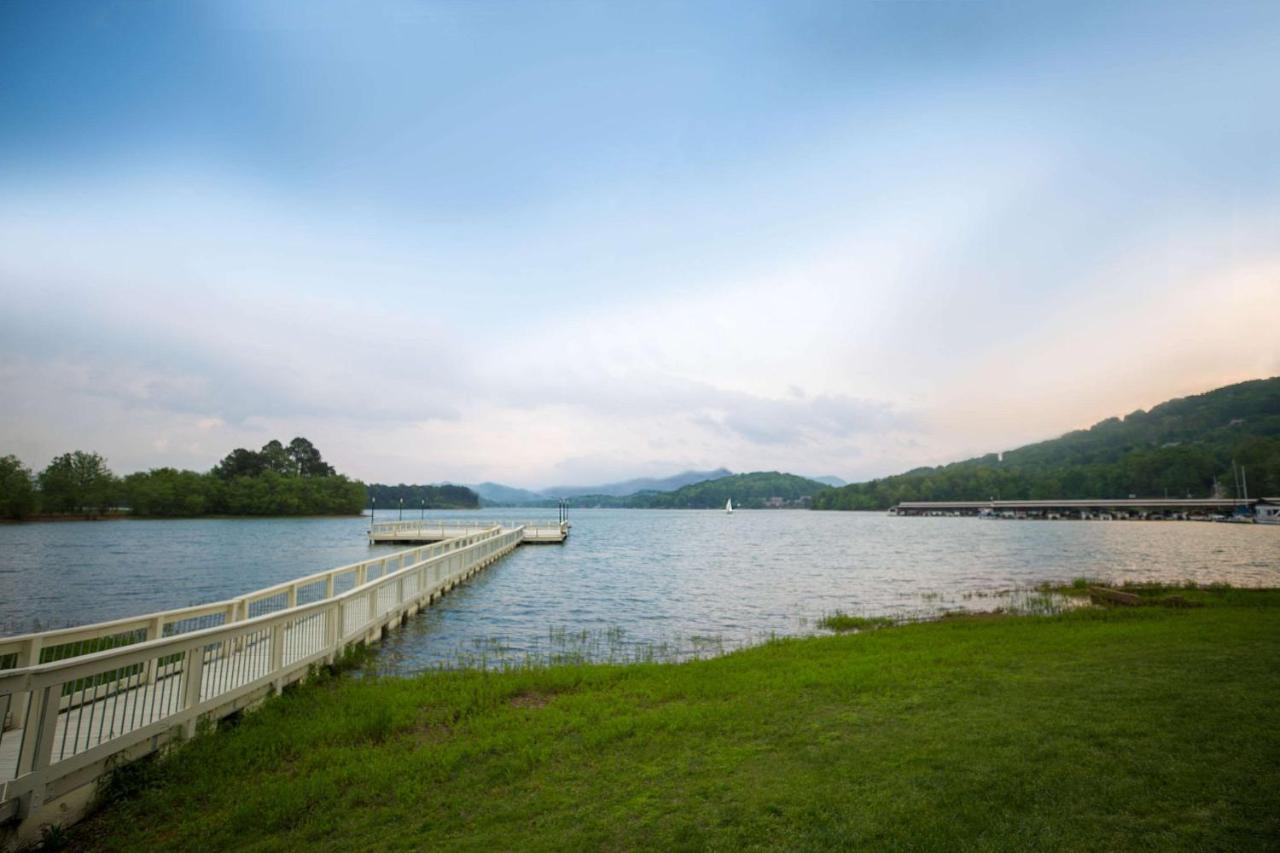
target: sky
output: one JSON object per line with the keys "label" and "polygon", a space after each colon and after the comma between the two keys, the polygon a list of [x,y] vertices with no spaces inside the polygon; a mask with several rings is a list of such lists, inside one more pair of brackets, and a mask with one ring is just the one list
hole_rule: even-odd
{"label": "sky", "polygon": [[533,488],[707,469],[778,470],[859,480],[1014,447],[1222,384],[1280,374],[1280,5],[1273,3],[698,2],[15,2],[0,3],[0,455],[14,453],[36,470],[71,448],[100,451],[118,474],[164,465],[206,470],[233,448],[306,435],[342,473],[381,482],[494,481]]}

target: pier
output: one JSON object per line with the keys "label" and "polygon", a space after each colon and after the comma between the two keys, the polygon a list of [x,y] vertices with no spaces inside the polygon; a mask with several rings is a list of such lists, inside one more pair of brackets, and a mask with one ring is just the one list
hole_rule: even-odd
{"label": "pier", "polygon": [[122,760],[135,759],[194,734],[202,721],[215,721],[250,707],[322,666],[338,661],[353,644],[378,642],[385,630],[396,627],[463,581],[523,544],[565,542],[568,522],[503,524],[492,522],[458,524],[414,521],[371,524],[369,542],[429,543],[272,586],[228,600],[67,629],[0,638],[0,848],[15,831],[21,840],[43,823],[67,823],[90,801],[96,779]]}
{"label": "pier", "polygon": [[376,522],[371,525],[369,535],[370,544],[412,544],[441,541],[457,537],[474,535],[495,524],[507,529],[521,529],[523,533],[522,544],[541,544],[562,543],[567,539],[570,523],[566,520],[555,521],[479,522],[424,520],[404,520],[388,522]]}

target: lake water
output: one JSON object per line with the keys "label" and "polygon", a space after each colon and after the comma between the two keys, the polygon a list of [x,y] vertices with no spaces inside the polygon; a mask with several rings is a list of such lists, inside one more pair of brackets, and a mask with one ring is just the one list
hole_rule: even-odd
{"label": "lake water", "polygon": [[[813,633],[816,620],[832,612],[907,617],[951,609],[988,609],[1008,603],[1011,590],[1084,576],[1114,580],[1187,580],[1259,586],[1280,586],[1280,527],[1182,522],[1069,522],[987,521],[970,518],[895,518],[879,513],[663,511],[577,510],[567,544],[522,547],[450,594],[384,643],[377,666],[390,672],[411,672],[434,666],[512,660],[567,651],[617,660],[654,651],[665,657],[713,653],[778,634]],[[0,525],[0,634],[105,620],[220,599],[399,548],[366,545],[367,518],[318,519],[127,521]],[[427,514],[431,517],[508,518],[510,509]]]}

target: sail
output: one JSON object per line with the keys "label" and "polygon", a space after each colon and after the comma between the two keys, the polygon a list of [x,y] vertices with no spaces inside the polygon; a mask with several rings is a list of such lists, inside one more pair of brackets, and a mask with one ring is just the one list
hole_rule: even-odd
{"label": "sail", "polygon": [[731,513],[733,509],[731,498],[726,501],[726,512]]}

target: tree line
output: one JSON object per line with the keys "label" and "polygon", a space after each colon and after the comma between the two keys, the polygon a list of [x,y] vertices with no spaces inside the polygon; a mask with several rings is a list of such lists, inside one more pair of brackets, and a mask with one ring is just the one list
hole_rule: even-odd
{"label": "tree line", "polygon": [[146,517],[188,517],[204,515],[250,515],[254,516],[360,514],[366,502],[365,485],[336,473],[310,441],[299,436],[286,445],[273,439],[256,452],[237,447],[207,473],[164,467],[117,477],[100,454],[78,450],[55,457],[41,472],[34,473],[12,454],[0,458],[0,518],[21,519],[37,515],[63,515],[95,517],[115,511]]}
{"label": "tree line", "polygon": [[371,502],[376,501],[376,506],[380,509],[396,509],[402,505],[407,509],[474,509],[480,506],[479,495],[465,486],[448,484],[438,485],[405,485],[370,484],[367,489]]}

